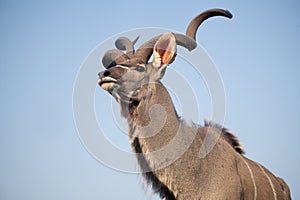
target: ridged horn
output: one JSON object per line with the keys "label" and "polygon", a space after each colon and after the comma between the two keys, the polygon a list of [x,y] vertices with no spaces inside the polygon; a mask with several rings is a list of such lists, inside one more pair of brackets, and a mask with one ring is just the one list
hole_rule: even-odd
{"label": "ridged horn", "polygon": [[[155,44],[161,36],[162,35],[160,35],[151,39],[145,43],[138,49],[134,55],[134,57],[138,59],[143,63],[147,63],[153,52],[153,48]],[[197,44],[195,40],[184,35],[183,34],[173,33],[175,37],[176,41],[177,44],[186,48],[190,51],[191,51],[196,48]]]}
{"label": "ridged horn", "polygon": [[134,45],[137,41],[139,39],[139,35],[135,40],[131,41],[129,38],[125,37],[121,37],[116,40],[115,43],[116,48],[118,48],[120,50],[125,51],[126,49],[126,55],[129,55],[127,56],[132,57],[134,53]]}
{"label": "ridged horn", "polygon": [[[211,17],[218,16],[223,16],[228,18],[232,18],[232,14],[229,11],[221,9],[211,9],[206,11],[205,11],[200,14],[193,19],[189,24],[186,33],[186,35],[180,34],[175,33],[176,42],[177,44],[186,48],[190,51],[196,48],[197,45],[195,36],[198,29],[203,22],[207,19]],[[147,63],[152,54],[154,45],[161,35],[156,37],[155,37],[150,40],[142,45],[136,52],[134,56],[140,59],[142,63]]]}
{"label": "ridged horn", "polygon": [[186,35],[196,40],[196,33],[199,27],[203,22],[209,18],[216,16],[221,16],[226,17],[230,19],[232,18],[232,14],[227,10],[219,9],[211,9],[206,11],[205,11],[200,14],[193,19],[188,26],[187,30],[186,31]]}
{"label": "ridged horn", "polygon": [[117,63],[121,63],[121,62],[126,60],[130,58],[129,57],[121,51],[117,49],[111,49],[113,50],[108,50],[105,54],[102,59],[102,63],[105,68],[108,68],[117,64]]}

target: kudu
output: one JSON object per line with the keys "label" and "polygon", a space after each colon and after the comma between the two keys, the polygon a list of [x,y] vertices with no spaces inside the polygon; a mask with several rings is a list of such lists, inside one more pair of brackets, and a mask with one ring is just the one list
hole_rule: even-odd
{"label": "kudu", "polygon": [[[115,44],[117,49],[107,51],[103,57],[102,62],[106,70],[99,73],[99,85],[117,100],[121,108],[121,115],[128,120],[130,142],[137,157],[139,167],[146,181],[161,198],[169,200],[218,199],[290,199],[290,193],[288,185],[282,179],[275,176],[263,166],[245,157],[244,152],[237,137],[227,129],[210,121],[205,121],[204,126],[194,125],[189,125],[183,120],[178,117],[170,96],[167,90],[160,81],[164,74],[167,66],[174,61],[176,54],[176,45],[186,47],[190,51],[196,48],[195,35],[198,28],[202,22],[211,17],[216,16],[233,17],[229,11],[218,9],[211,9],[200,14],[192,20],[188,27],[185,35],[174,33],[167,33],[153,38],[144,44],[135,52],[134,45],[137,39],[131,42],[128,38],[123,37],[118,39]],[[208,135],[216,139],[216,143],[211,151],[203,159],[199,155],[199,151],[203,144],[204,138]],[[153,62],[148,62],[152,54]]]}

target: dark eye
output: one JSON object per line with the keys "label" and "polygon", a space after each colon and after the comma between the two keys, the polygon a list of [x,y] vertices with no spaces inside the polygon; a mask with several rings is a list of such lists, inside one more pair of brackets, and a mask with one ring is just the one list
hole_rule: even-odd
{"label": "dark eye", "polygon": [[135,69],[136,71],[143,72],[145,71],[145,67],[141,66],[137,66]]}

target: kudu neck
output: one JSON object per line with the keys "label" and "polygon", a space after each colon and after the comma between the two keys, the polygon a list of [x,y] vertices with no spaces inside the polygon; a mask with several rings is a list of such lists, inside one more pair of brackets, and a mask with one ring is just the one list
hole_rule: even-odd
{"label": "kudu neck", "polygon": [[133,132],[138,126],[142,131],[137,132],[143,132],[143,134],[150,134],[150,136],[155,136],[156,134],[168,131],[169,132],[171,128],[178,129],[180,122],[172,101],[171,97],[167,89],[163,86],[161,82],[155,82],[143,86],[140,90],[137,96],[137,105],[129,105],[129,114],[127,118],[128,123],[129,127]]}
{"label": "kudu neck", "polygon": [[[156,83],[151,83],[145,86],[145,88],[142,88],[140,94],[138,95],[140,100],[136,110],[136,114],[138,114],[138,116],[134,116],[135,118],[139,118],[140,125],[145,125],[149,124],[151,115],[152,117],[158,118],[167,117],[168,119],[173,121],[173,123],[179,123],[179,120],[170,95],[166,88],[159,82],[154,82]],[[163,116],[157,116],[159,115],[165,115]]]}

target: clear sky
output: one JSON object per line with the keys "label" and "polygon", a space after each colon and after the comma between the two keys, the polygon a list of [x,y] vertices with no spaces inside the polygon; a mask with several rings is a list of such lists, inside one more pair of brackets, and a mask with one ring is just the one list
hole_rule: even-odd
{"label": "clear sky", "polygon": [[[293,199],[300,199],[299,184],[300,155],[299,140],[300,86],[299,82],[300,68],[299,56],[300,48],[300,4],[298,0],[261,1],[257,0],[249,1],[218,0],[212,1],[189,1],[177,2],[153,0],[147,1],[15,1],[1,0],[0,5],[0,82],[1,93],[0,114],[0,200],[7,200],[42,200],[86,199],[90,200],[109,199],[159,199],[150,192],[144,192],[139,175],[122,173],[101,164],[88,153],[80,141],[73,119],[72,100],[73,86],[82,63],[92,50],[110,36],[136,28],[149,27],[161,27],[184,32],[187,24],[195,15],[206,9],[218,7],[230,10],[234,16],[233,20],[215,19],[203,25],[197,35],[198,41],[216,64],[223,80],[226,91],[226,117],[225,124],[239,136],[249,157],[261,163],[289,184]],[[111,97],[96,86],[96,108],[106,105],[111,108]],[[129,149],[129,141],[113,131],[109,136],[112,141]],[[101,116],[111,114],[100,111],[96,113]],[[114,122],[107,121],[107,126],[115,126]],[[95,71],[95,85],[98,78]],[[103,69],[99,62],[99,71]]]}

